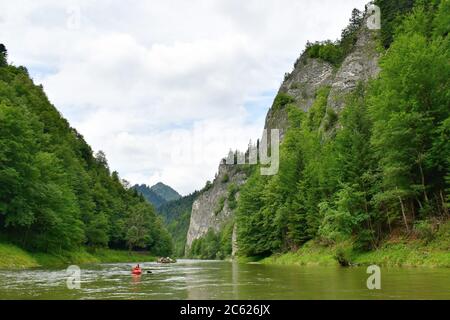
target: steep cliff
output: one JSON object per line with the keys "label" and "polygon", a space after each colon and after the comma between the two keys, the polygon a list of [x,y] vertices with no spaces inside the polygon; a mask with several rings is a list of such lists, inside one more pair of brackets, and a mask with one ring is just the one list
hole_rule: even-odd
{"label": "steep cliff", "polygon": [[[369,30],[367,27],[367,17],[365,16],[356,35],[356,40],[353,48],[338,67],[334,66],[330,63],[319,58],[310,58],[306,49],[295,64],[294,69],[291,73],[287,75],[277,94],[286,94],[293,98],[296,105],[304,111],[308,111],[312,105],[316,98],[317,90],[324,87],[329,86],[330,90],[328,97],[327,107],[331,108],[335,111],[339,112],[345,105],[345,98],[357,85],[359,81],[366,81],[376,76],[379,71],[378,61],[379,57],[379,52],[377,49],[377,39],[379,32],[375,30]],[[281,140],[288,125],[287,114],[286,108],[278,108],[274,103],[267,113],[265,124],[265,129],[279,129],[281,133]]]}
{"label": "steep cliff", "polygon": [[188,253],[193,241],[202,237],[211,229],[216,232],[220,232],[224,225],[231,221],[233,217],[233,204],[235,204],[238,194],[233,191],[245,182],[246,176],[239,166],[232,165],[228,165],[221,161],[218,172],[213,182],[201,192],[197,199],[193,202],[189,229],[187,234],[186,247],[186,253]]}
{"label": "steep cliff", "polygon": [[[329,88],[327,100],[327,107],[338,113],[345,106],[345,98],[357,85],[360,81],[364,82],[376,76],[379,71],[378,63],[379,55],[377,48],[378,31],[367,29],[367,14],[361,18],[360,26],[355,33],[355,40],[349,52],[338,66],[323,59],[310,57],[308,50],[304,51],[295,64],[292,72],[286,76],[278,92],[277,97],[281,96],[288,97],[289,103],[293,103],[304,111],[308,111],[316,99],[318,90],[325,87]],[[188,252],[193,241],[202,237],[211,229],[217,232],[233,217],[233,211],[225,204],[222,211],[216,215],[214,211],[220,205],[227,193],[227,185],[231,183],[244,184],[246,178],[245,174],[239,173],[222,163],[219,167],[219,172],[210,189],[197,198],[193,205],[190,225],[187,237],[186,252]],[[276,97],[267,114],[265,124],[265,129],[279,129],[281,141],[288,127],[288,117],[286,104],[280,103]],[[235,225],[232,236],[232,255],[234,256],[237,250],[236,227]],[[226,174],[230,182],[224,183],[220,182]]]}
{"label": "steep cliff", "polygon": [[[315,100],[317,90],[322,87],[331,85],[335,76],[335,68],[329,63],[320,59],[309,58],[307,53],[303,53],[297,61],[292,72],[286,77],[277,94],[283,93],[288,95],[294,99],[297,106],[306,112],[309,109]],[[283,138],[285,131],[288,126],[288,119],[286,107],[277,108],[275,102],[266,114],[265,129],[280,129],[281,140]]]}
{"label": "steep cliff", "polygon": [[378,31],[370,30],[366,27],[366,20],[364,20],[362,27],[358,33],[357,40],[354,46],[354,50],[346,57],[338,71],[336,73],[332,82],[331,88],[328,99],[328,107],[338,111],[344,107],[345,103],[345,98],[352,90],[356,88],[358,82],[363,81],[364,82],[376,77],[380,70],[378,63],[380,53],[377,49],[377,42],[376,40],[379,34]]}

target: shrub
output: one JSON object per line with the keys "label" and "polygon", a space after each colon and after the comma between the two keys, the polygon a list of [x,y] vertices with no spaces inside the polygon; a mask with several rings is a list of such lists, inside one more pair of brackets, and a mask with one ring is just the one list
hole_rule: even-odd
{"label": "shrub", "polygon": [[231,222],[224,226],[221,232],[216,233],[212,228],[202,237],[193,241],[191,248],[188,254],[188,256],[192,258],[209,259],[223,259],[231,255],[232,249],[232,241],[233,223]]}
{"label": "shrub", "polygon": [[286,93],[281,92],[276,95],[273,105],[273,110],[278,110],[291,103],[295,103],[295,99]]}
{"label": "shrub", "polygon": [[234,183],[233,183],[228,186],[228,205],[231,210],[232,210],[236,209],[237,205],[236,196],[237,191],[238,193],[239,187]]}
{"label": "shrub", "polygon": [[336,124],[338,120],[338,114],[331,108],[327,108],[324,120],[324,127],[325,131],[327,131],[333,128]]}
{"label": "shrub", "polygon": [[435,235],[432,224],[428,221],[425,220],[421,221],[417,221],[414,225],[414,229],[420,239],[424,240],[427,243],[431,242],[434,239]]}
{"label": "shrub", "polygon": [[211,189],[212,188],[212,184],[211,181],[208,180],[205,185],[205,186],[202,191],[205,192]]}
{"label": "shrub", "polygon": [[225,175],[222,177],[221,182],[223,183],[227,183],[229,180],[229,176],[226,172]]}
{"label": "shrub", "polygon": [[7,52],[6,47],[2,44],[0,42],[0,67],[6,66],[7,64]]}
{"label": "shrub", "polygon": [[351,265],[350,258],[348,252],[341,248],[338,248],[335,255],[335,258],[341,266],[346,267]]}
{"label": "shrub", "polygon": [[344,57],[343,55],[343,51],[341,47],[338,42],[324,41],[326,42],[316,42],[312,44],[308,43],[306,51],[308,57],[313,58],[320,59],[329,63],[337,67],[342,61]]}
{"label": "shrub", "polygon": [[226,198],[225,196],[222,196],[219,200],[216,207],[214,211],[215,215],[219,214],[223,209]]}

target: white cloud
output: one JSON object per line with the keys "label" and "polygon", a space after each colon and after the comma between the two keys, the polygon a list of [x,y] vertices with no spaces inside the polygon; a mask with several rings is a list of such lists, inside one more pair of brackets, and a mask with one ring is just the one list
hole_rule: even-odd
{"label": "white cloud", "polygon": [[245,147],[249,139],[257,139],[262,131],[265,114],[285,72],[290,71],[295,60],[303,49],[307,40],[336,39],[349,19],[353,7],[363,8],[365,0],[321,0],[317,1],[285,0],[251,0],[135,1],[132,6],[117,0],[97,2],[88,1],[19,0],[0,3],[0,39],[8,48],[11,62],[28,67],[36,82],[42,83],[50,99],[96,150],[101,149],[106,152],[111,167],[133,183],[153,183],[163,181],[185,194],[202,187],[207,179],[213,179],[220,158],[226,155],[229,148]]}

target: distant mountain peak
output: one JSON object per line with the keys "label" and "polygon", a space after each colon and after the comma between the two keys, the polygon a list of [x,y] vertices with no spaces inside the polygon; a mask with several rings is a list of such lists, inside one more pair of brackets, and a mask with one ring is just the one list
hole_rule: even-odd
{"label": "distant mountain peak", "polygon": [[155,208],[159,208],[162,205],[168,202],[180,199],[181,195],[171,187],[161,182],[159,182],[151,187],[145,184],[137,185],[136,184],[133,188],[139,192],[144,198],[155,206]]}
{"label": "distant mountain peak", "polygon": [[182,197],[181,196],[180,194],[171,187],[161,182],[159,182],[149,188],[168,202],[169,201],[177,200]]}

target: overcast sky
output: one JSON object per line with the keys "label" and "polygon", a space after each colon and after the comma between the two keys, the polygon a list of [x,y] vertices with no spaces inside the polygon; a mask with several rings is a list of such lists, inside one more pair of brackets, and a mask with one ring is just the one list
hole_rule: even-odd
{"label": "overcast sky", "polygon": [[347,24],[353,8],[363,9],[367,0],[228,0],[72,1],[51,0],[29,1],[0,1],[0,42],[5,44],[9,52],[9,61],[16,65],[26,65],[35,82],[42,84],[50,100],[96,151],[101,149],[106,153],[111,169],[119,171],[120,175],[132,183],[145,183],[151,185],[159,181],[169,184],[184,195],[202,187],[206,181],[213,178],[221,158],[225,156],[230,148],[244,150],[250,139],[255,140],[261,136],[266,114],[286,72],[291,71],[294,63],[308,41],[336,39]]}

